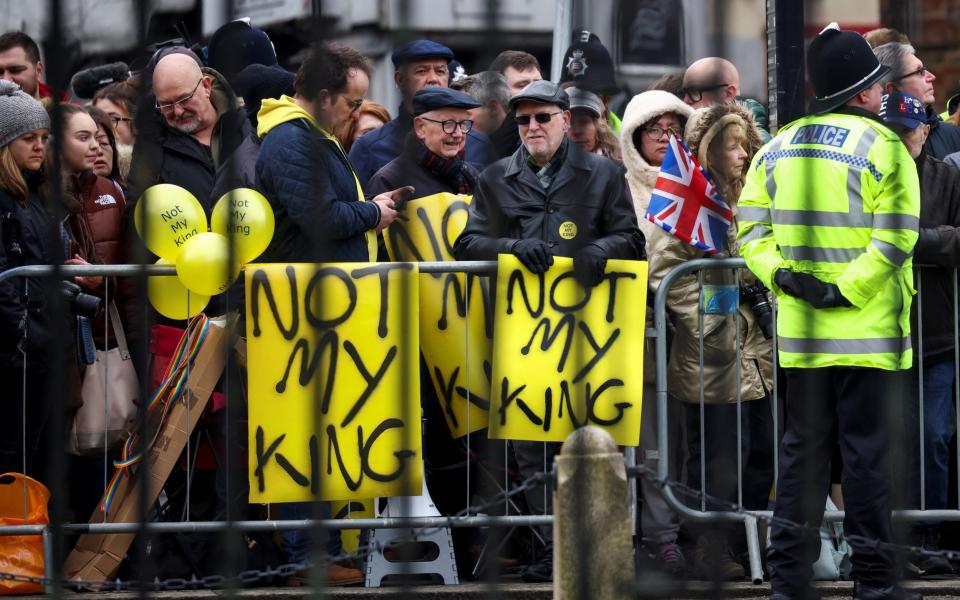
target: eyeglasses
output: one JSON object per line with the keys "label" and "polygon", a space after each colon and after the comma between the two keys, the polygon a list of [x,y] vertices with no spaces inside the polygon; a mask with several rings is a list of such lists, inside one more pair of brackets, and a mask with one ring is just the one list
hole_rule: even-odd
{"label": "eyeglasses", "polygon": [[923,77],[930,72],[922,65],[915,70],[911,72],[896,78],[895,81],[899,81],[910,77],[919,76]]}
{"label": "eyeglasses", "polygon": [[347,100],[348,105],[351,107],[351,114],[352,114],[359,110],[363,103],[363,98],[356,100]]}
{"label": "eyeglasses", "polygon": [[168,112],[179,106],[181,106],[192,99],[203,80],[202,76],[193,90],[189,95],[171,103],[161,104],[158,102],[155,104],[156,108],[162,112]]}
{"label": "eyeglasses", "polygon": [[455,133],[458,127],[463,133],[468,133],[472,129],[474,122],[473,120],[465,120],[461,121],[449,120],[440,121],[424,117],[419,117],[426,121],[440,124],[444,133],[451,134]]}
{"label": "eyeglasses", "polygon": [[694,102],[699,102],[702,98],[703,92],[718,90],[731,84],[721,83],[715,85],[703,87],[698,87],[680,88],[678,95],[681,99],[688,97]]}
{"label": "eyeglasses", "polygon": [[551,113],[539,113],[532,115],[519,115],[515,117],[517,123],[521,126],[529,126],[532,117],[538,124],[545,124],[551,121],[552,117],[556,115],[562,114],[563,110]]}
{"label": "eyeglasses", "polygon": [[102,149],[107,150],[111,149],[110,140],[105,134],[104,136],[99,136],[95,138],[99,145]]}
{"label": "eyeglasses", "polygon": [[644,129],[647,135],[651,140],[656,141],[660,140],[664,133],[680,138],[682,136],[683,132],[682,128],[669,127],[664,129],[660,127],[649,127]]}
{"label": "eyeglasses", "polygon": [[109,117],[113,124],[114,128],[117,128],[121,122],[132,122],[132,118],[124,117],[118,115],[114,115],[110,114]]}

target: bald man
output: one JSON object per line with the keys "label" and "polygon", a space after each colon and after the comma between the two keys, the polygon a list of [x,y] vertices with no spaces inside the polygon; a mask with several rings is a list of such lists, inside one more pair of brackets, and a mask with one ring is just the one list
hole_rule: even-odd
{"label": "bald man", "polygon": [[740,77],[737,69],[730,61],[717,57],[706,57],[696,61],[689,66],[684,74],[683,80],[682,99],[689,105],[694,108],[708,107],[716,104],[733,102],[740,93]]}
{"label": "bald man", "polygon": [[138,133],[132,161],[130,198],[134,203],[144,189],[157,183],[168,183],[184,187],[200,201],[208,213],[218,198],[235,187],[253,187],[255,179],[254,170],[259,148],[255,133],[227,82],[218,72],[200,65],[196,55],[184,48],[169,49],[155,65],[152,78],[153,110],[143,110],[137,121]]}
{"label": "bald man", "polygon": [[771,138],[769,132],[769,121],[765,107],[759,101],[740,97],[740,77],[736,66],[728,60],[718,57],[706,57],[693,62],[684,73],[682,88],[678,94],[684,102],[695,109],[740,101],[751,111],[760,130],[763,143],[768,142]]}
{"label": "bald man", "polygon": [[213,77],[202,72],[199,64],[191,57],[185,54],[169,54],[157,62],[153,75],[153,88],[156,99],[156,107],[169,126],[191,135],[204,146],[210,146],[213,129],[218,117],[217,110],[211,100],[213,88]]}

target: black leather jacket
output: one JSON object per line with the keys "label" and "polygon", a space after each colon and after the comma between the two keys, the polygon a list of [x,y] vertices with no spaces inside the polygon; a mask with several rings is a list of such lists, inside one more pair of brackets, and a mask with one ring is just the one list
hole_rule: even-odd
{"label": "black leather jacket", "polygon": [[483,171],[469,211],[467,225],[455,245],[454,254],[458,260],[495,260],[498,253],[509,253],[517,240],[530,238],[541,239],[549,243],[554,255],[572,257],[580,248],[591,243],[601,247],[611,259],[643,259],[644,238],[638,227],[631,197],[626,183],[624,166],[598,155],[588,154],[573,143],[569,143],[565,159],[548,190],[544,190],[528,160],[527,150],[522,147],[511,156],[493,164]]}

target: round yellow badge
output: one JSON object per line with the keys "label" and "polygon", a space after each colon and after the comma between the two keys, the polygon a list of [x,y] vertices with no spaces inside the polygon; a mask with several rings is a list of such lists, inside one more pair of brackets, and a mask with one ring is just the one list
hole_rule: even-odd
{"label": "round yellow badge", "polygon": [[559,235],[564,239],[570,240],[575,238],[577,234],[577,226],[574,222],[570,221],[566,221],[561,224],[559,230]]}

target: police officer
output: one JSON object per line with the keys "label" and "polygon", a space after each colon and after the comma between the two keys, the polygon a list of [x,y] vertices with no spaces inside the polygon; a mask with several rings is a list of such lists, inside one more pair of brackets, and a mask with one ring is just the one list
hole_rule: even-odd
{"label": "police officer", "polygon": [[912,251],[917,239],[920,197],[916,167],[900,139],[879,120],[882,90],[878,82],[889,69],[879,63],[862,37],[831,24],[811,42],[806,60],[816,97],[810,103],[810,115],[786,126],[755,157],[739,202],[741,253],[750,269],[776,293],[779,307],[777,325],[779,359],[787,380],[786,426],[781,445],[780,476],[776,495],[775,516],[786,521],[773,523],[769,558],[773,598],[815,598],[809,586],[812,562],[819,554],[818,530],[829,485],[831,453],[838,442],[843,460],[844,529],[853,549],[854,598],[920,598],[897,587],[893,552],[881,543],[891,542],[889,457],[890,429],[886,404],[900,398],[905,370],[911,365],[910,324]]}

